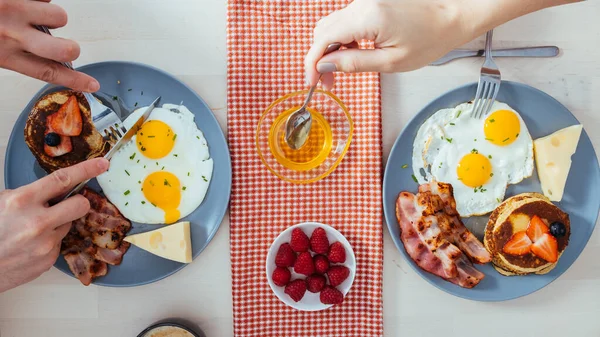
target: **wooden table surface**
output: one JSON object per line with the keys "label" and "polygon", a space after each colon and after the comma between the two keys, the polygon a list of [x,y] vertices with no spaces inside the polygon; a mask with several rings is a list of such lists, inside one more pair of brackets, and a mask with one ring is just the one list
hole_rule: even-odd
{"label": "wooden table surface", "polygon": [[[169,317],[185,318],[199,325],[208,336],[233,336],[229,252],[229,223],[226,217],[216,236],[206,250],[190,265],[171,277],[153,284],[132,288],[85,287],[54,268],[33,282],[0,295],[0,337],[59,336],[133,336],[153,322]],[[409,266],[392,243],[388,231],[384,229],[384,320],[386,336],[517,336],[600,336],[600,233],[596,230],[581,256],[565,274],[542,290],[520,299],[499,303],[481,303],[460,299],[436,289],[420,278]],[[126,60],[143,62],[163,69],[188,84],[206,100],[225,131],[226,127],[226,0],[85,0],[55,0],[69,12],[69,25],[55,34],[75,39],[81,44],[82,52],[78,65],[107,60]],[[560,57],[551,59],[497,59],[503,78],[528,84],[547,92],[569,108],[586,128],[596,149],[600,149],[600,103],[600,2],[587,1],[583,3],[545,10],[513,21],[497,29],[494,35],[496,48],[538,45],[558,45],[561,49]],[[448,90],[476,80],[482,60],[465,59],[440,67],[429,67],[409,73],[382,76],[384,157],[408,120],[428,102]],[[0,70],[0,164],[3,164],[6,146],[14,121],[42,83],[14,73]],[[483,47],[482,38],[470,43],[469,47]]]}

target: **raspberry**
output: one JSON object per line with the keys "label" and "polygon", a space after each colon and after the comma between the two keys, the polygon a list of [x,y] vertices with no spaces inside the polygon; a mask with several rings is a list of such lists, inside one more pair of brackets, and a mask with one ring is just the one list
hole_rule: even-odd
{"label": "raspberry", "polygon": [[291,274],[288,268],[281,267],[277,267],[273,272],[272,276],[272,280],[275,285],[280,286],[284,286],[288,284],[290,280],[291,276]]}
{"label": "raspberry", "polygon": [[348,268],[344,266],[332,266],[327,273],[329,280],[330,285],[335,287],[339,285],[345,281],[348,277],[350,272]]}
{"label": "raspberry", "polygon": [[314,258],[315,271],[320,274],[324,274],[328,271],[329,267],[330,264],[328,258],[323,255],[316,255]]}
{"label": "raspberry", "polygon": [[326,233],[324,229],[318,226],[313,232],[310,239],[310,244],[312,251],[318,254],[327,254],[329,249],[329,242]]}
{"label": "raspberry", "polygon": [[307,285],[308,291],[309,291],[313,293],[317,293],[321,291],[325,285],[326,284],[326,280],[324,276],[319,274],[315,274],[310,276],[309,276],[306,281],[308,286]]}
{"label": "raspberry", "polygon": [[308,276],[314,273],[314,265],[312,257],[310,253],[308,252],[304,252],[299,254],[295,264],[294,265],[294,271],[299,274],[302,274]]}
{"label": "raspberry", "polygon": [[296,302],[300,301],[303,297],[305,293],[307,288],[306,283],[304,280],[300,279],[296,279],[288,284],[285,288],[284,292],[287,294]]}
{"label": "raspberry", "polygon": [[299,253],[308,251],[309,247],[309,239],[307,235],[299,228],[296,228],[292,230],[290,245],[293,250]]}
{"label": "raspberry", "polygon": [[339,242],[335,242],[330,246],[329,251],[328,258],[331,263],[344,263],[346,260],[346,252],[344,246]]}
{"label": "raspberry", "polygon": [[327,286],[321,291],[320,296],[320,301],[324,304],[339,304],[343,302],[344,296],[339,290],[335,288],[330,286]]}
{"label": "raspberry", "polygon": [[285,243],[280,246],[275,259],[275,264],[279,267],[289,267],[293,266],[296,260],[296,255],[288,243]]}

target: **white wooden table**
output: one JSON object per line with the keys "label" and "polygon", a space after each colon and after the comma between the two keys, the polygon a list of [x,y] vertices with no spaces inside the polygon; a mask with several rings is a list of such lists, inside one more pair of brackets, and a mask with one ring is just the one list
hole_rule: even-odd
{"label": "white wooden table", "polygon": [[[75,280],[54,269],[33,282],[0,295],[0,337],[59,336],[134,336],[152,322],[169,317],[181,317],[197,323],[208,336],[233,336],[229,252],[229,223],[227,217],[209,247],[192,264],[173,276],[154,284],[133,288],[83,287]],[[385,250],[384,271],[384,319],[386,336],[561,336],[600,336],[600,232],[596,231],[581,256],[563,276],[544,289],[527,297],[503,303],[478,303],[457,298],[436,289],[420,278],[406,263],[384,229]],[[225,0],[86,0],[55,0],[69,11],[70,24],[57,35],[76,39],[82,45],[82,54],[77,64],[111,60],[131,60],[150,64],[170,72],[188,84],[207,101],[225,130],[226,126],[226,93]],[[552,59],[497,59],[503,78],[529,84],[552,95],[569,108],[588,130],[596,149],[600,150],[600,47],[600,2],[588,1],[584,3],[546,10],[511,22],[496,29],[494,47],[557,45],[562,49],[560,57]],[[412,115],[431,100],[449,89],[476,80],[481,60],[467,59],[441,67],[430,67],[404,74],[384,75],[382,79],[384,132],[384,150],[386,157],[395,138]],[[0,165],[3,161],[9,135],[18,114],[43,83],[6,71],[0,71]],[[471,47],[481,47],[484,42],[480,39],[471,43]]]}

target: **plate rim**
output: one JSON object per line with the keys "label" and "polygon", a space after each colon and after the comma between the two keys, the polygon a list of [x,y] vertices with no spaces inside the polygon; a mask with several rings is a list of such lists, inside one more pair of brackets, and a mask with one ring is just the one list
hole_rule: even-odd
{"label": "plate rim", "polygon": [[[390,157],[396,150],[399,145],[399,140],[404,133],[409,131],[406,126],[414,122],[421,114],[425,110],[435,102],[455,91],[459,91],[468,87],[477,85],[477,82],[470,82],[465,84],[455,87],[444,92],[428,102],[413,115],[406,123],[394,141],[387,158],[384,172],[382,205],[387,229],[396,248],[409,265],[418,276],[437,289],[450,295],[468,300],[479,302],[503,302],[512,300],[527,296],[539,291],[558,279],[572,266],[579,257],[589,242],[591,235],[584,239],[585,241],[582,247],[571,264],[563,271],[544,285],[538,288],[519,295],[499,299],[485,298],[477,298],[465,296],[459,293],[448,291],[420,273],[427,272],[421,269],[412,262],[399,238],[395,238],[392,234],[391,229],[392,225],[389,220],[391,217],[395,217],[395,214],[389,214],[386,205],[386,191],[391,188],[387,182],[391,168],[390,163]],[[540,89],[524,83],[502,80],[502,82],[517,87],[524,87],[536,91],[564,108],[579,124],[583,125],[571,111],[558,100]],[[596,211],[595,220],[592,225],[592,234],[595,229],[600,213],[600,205],[598,205],[598,210]],[[582,131],[589,138],[584,126]],[[596,151],[592,142],[592,149],[595,155]]]}
{"label": "plate rim", "polygon": [[[115,65],[140,67],[145,68],[171,78],[182,85],[194,95],[207,109],[210,113],[211,117],[219,127],[219,136],[224,143],[226,149],[228,184],[226,194],[227,203],[223,210],[216,213],[220,219],[218,224],[207,236],[207,243],[199,249],[197,253],[193,255],[192,263],[209,245],[221,226],[228,211],[231,200],[232,180],[232,169],[231,156],[228,142],[216,116],[210,107],[199,94],[184,82],[173,75],[159,68],[140,62],[128,61],[108,60],[86,64],[76,68],[77,71],[82,71],[94,67]],[[141,286],[157,282],[175,274],[190,264],[182,264],[176,268],[162,276],[150,280],[128,284],[110,284],[100,281],[94,281],[90,284],[103,287],[120,288],[134,287]],[[4,159],[4,179],[5,189],[8,189],[8,179],[6,173],[8,170],[8,164],[10,156],[8,149],[12,146],[18,132],[15,120],[7,144]],[[29,104],[47,90],[56,85],[48,83],[36,92],[18,115],[17,120],[22,114],[27,113],[25,110]],[[75,278],[74,274],[56,267],[56,263],[52,266],[70,277]],[[60,259],[60,255],[57,260]]]}

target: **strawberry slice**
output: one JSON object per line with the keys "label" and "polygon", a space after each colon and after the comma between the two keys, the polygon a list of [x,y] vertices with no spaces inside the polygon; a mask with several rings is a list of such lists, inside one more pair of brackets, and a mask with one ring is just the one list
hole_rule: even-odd
{"label": "strawberry slice", "polygon": [[503,250],[505,253],[513,255],[524,255],[530,252],[532,243],[531,239],[527,235],[525,231],[520,231],[522,232],[515,233],[508,242],[504,245]]}
{"label": "strawberry slice", "polygon": [[[48,156],[53,157],[57,157],[63,155],[72,151],[72,143],[69,136],[58,135],[60,136],[60,143],[56,146],[50,146],[44,143],[44,151]],[[47,128],[44,135],[54,132],[51,128]]]}
{"label": "strawberry slice", "polygon": [[544,223],[542,219],[536,215],[534,215],[531,219],[526,232],[528,237],[530,238],[532,242],[535,242],[539,240],[543,235],[543,234],[548,233],[550,232],[548,226]]}
{"label": "strawberry slice", "polygon": [[555,237],[548,233],[544,233],[531,247],[532,253],[541,258],[549,262],[553,263],[558,260],[558,246],[557,241]]}
{"label": "strawberry slice", "polygon": [[82,131],[82,120],[81,113],[77,99],[75,96],[70,96],[68,100],[63,104],[57,112],[47,117],[48,127],[52,129],[55,132],[62,136],[79,136]]}

